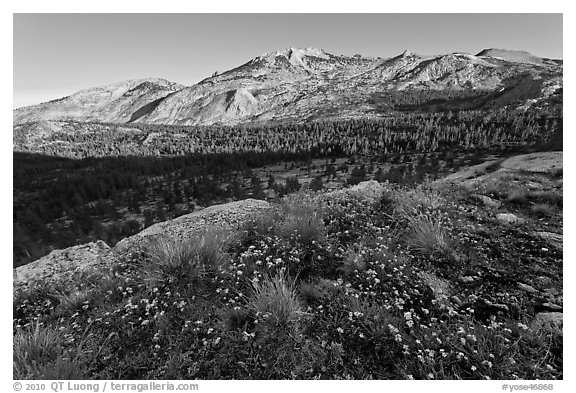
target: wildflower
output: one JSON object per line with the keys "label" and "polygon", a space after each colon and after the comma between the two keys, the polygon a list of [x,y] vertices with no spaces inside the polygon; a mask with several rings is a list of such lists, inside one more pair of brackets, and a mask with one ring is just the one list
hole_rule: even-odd
{"label": "wildflower", "polygon": [[474,371],[478,370],[477,369],[477,367],[475,366],[471,366],[471,370]]}
{"label": "wildflower", "polygon": [[429,373],[428,376],[429,379],[434,379],[434,375],[431,373]]}
{"label": "wildflower", "polygon": [[340,327],[339,327],[335,330],[337,330],[337,332],[341,334],[344,333],[344,329],[343,329]]}
{"label": "wildflower", "polygon": [[529,329],[528,328],[528,326],[522,323],[518,323],[517,326],[522,329],[525,330]]}
{"label": "wildflower", "polygon": [[482,364],[489,367],[490,368],[492,368],[492,364],[493,365],[490,361],[484,360],[483,362],[482,360]]}

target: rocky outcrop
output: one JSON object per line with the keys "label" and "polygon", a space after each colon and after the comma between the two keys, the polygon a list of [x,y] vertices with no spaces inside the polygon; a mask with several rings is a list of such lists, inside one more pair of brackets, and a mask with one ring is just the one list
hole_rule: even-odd
{"label": "rocky outcrop", "polygon": [[225,231],[238,229],[252,217],[256,215],[271,209],[271,205],[266,201],[251,199],[247,199],[228,203],[211,206],[199,211],[170,220],[152,225],[136,235],[121,240],[113,249],[117,252],[124,252],[136,248],[141,248],[141,246],[160,237],[168,237],[177,240],[181,240],[193,237],[202,233],[209,229],[220,231]]}
{"label": "rocky outcrop", "polygon": [[510,170],[536,172],[547,172],[564,168],[563,167],[563,152],[539,152],[515,156],[506,160],[501,163],[501,169]]}
{"label": "rocky outcrop", "polygon": [[478,194],[474,196],[484,204],[484,206],[492,208],[498,208],[501,204],[500,202],[487,196]]}
{"label": "rocky outcrop", "polygon": [[375,180],[371,180],[369,181],[365,181],[351,187],[340,190],[333,191],[322,195],[321,198],[324,199],[329,199],[340,198],[350,196],[357,196],[367,200],[368,202],[372,203],[376,202],[381,198],[383,194],[386,189],[385,185]]}
{"label": "rocky outcrop", "polygon": [[517,216],[512,213],[500,213],[496,215],[496,219],[501,222],[503,223],[512,224],[520,224],[524,223],[525,220],[522,218]]}
{"label": "rocky outcrop", "polygon": [[271,208],[270,204],[261,200],[247,199],[230,203],[212,206],[202,210],[167,221],[155,224],[137,234],[122,240],[112,248],[102,241],[94,242],[76,246],[61,250],[56,250],[32,263],[14,269],[14,289],[22,289],[40,282],[48,285],[53,281],[57,279],[60,283],[73,280],[77,275],[97,271],[106,272],[118,258],[133,251],[142,249],[153,240],[165,236],[176,239],[186,239],[209,229],[222,230],[232,230],[237,229],[254,215]]}
{"label": "rocky outcrop", "polygon": [[560,249],[563,249],[563,238],[562,234],[555,233],[544,231],[538,231],[533,234],[550,243],[552,245]]}
{"label": "rocky outcrop", "polygon": [[[111,248],[102,241],[94,242],[55,251],[44,257],[27,265],[19,267],[14,270],[14,289],[19,289],[38,282],[47,283],[53,280],[72,280],[78,274],[87,273],[91,271],[108,271],[115,261],[135,251],[144,251],[149,244],[157,239],[165,237],[176,240],[183,240],[200,235],[210,230],[221,231],[234,231],[240,228],[253,217],[273,209],[272,205],[263,200],[247,199],[213,206],[163,222],[155,224],[134,235],[124,239]],[[375,181],[366,181],[347,189],[330,192],[322,195],[325,200],[353,196],[364,198],[370,202],[376,202],[385,190],[385,185]]]}
{"label": "rocky outcrop", "polygon": [[107,244],[99,240],[99,241],[76,246],[61,250],[56,250],[34,262],[19,267],[14,270],[14,289],[21,288],[40,282],[47,284],[52,280],[57,277],[59,281],[65,281],[72,280],[75,275],[88,272],[95,269],[104,269],[109,266],[110,259],[106,257],[110,254],[111,249]]}

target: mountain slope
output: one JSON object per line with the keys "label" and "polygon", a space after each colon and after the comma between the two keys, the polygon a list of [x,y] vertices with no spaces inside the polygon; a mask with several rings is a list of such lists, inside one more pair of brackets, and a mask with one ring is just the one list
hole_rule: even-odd
{"label": "mountain slope", "polygon": [[510,62],[520,63],[537,64],[543,64],[546,60],[535,56],[525,51],[512,50],[504,49],[497,49],[491,48],[489,49],[484,49],[475,56],[482,57],[489,57],[501,59]]}
{"label": "mountain slope", "polygon": [[538,103],[541,97],[547,97],[562,89],[562,62],[535,57],[525,52],[490,49],[485,50],[476,55],[458,53],[436,56],[423,56],[407,52],[389,59],[336,55],[314,48],[290,48],[258,56],[237,67],[188,87],[157,79],[130,81],[104,87],[87,89],[60,100],[20,109],[14,110],[14,124],[42,120],[69,120],[123,123],[130,122],[188,125],[233,124],[253,122],[280,121],[302,121],[312,119],[349,118],[380,116],[382,105],[376,98],[382,93],[409,92],[444,91],[469,92],[473,95],[483,92],[489,94],[514,88],[525,91],[524,84],[531,86],[530,105]]}
{"label": "mountain slope", "polygon": [[155,101],[183,88],[181,85],[162,79],[136,79],[104,86],[85,89],[66,97],[37,105],[14,109],[14,124],[32,121],[51,120],[71,120],[109,122],[126,122],[133,120],[133,116],[138,110]]}

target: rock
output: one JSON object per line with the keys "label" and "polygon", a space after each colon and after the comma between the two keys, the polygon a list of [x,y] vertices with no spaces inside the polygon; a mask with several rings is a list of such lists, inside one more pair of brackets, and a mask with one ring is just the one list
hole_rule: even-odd
{"label": "rock", "polygon": [[505,304],[493,303],[487,300],[483,300],[484,305],[490,308],[494,309],[498,311],[503,311],[507,312],[509,311],[509,307],[506,305]]}
{"label": "rock", "polygon": [[518,285],[518,287],[523,290],[532,293],[537,293],[538,291],[533,287],[529,285],[520,282],[516,284]]}
{"label": "rock", "polygon": [[549,232],[544,231],[540,231],[538,232],[534,232],[533,234],[547,241],[548,242],[552,245],[560,249],[563,249],[563,238],[562,234],[560,234]]}
{"label": "rock", "polygon": [[546,309],[551,311],[560,312],[563,310],[563,307],[559,305],[549,302],[544,302],[546,303],[542,303],[541,306]]}
{"label": "rock", "polygon": [[224,231],[235,230],[239,228],[251,218],[255,216],[271,209],[271,205],[266,201],[251,199],[244,200],[211,206],[204,209],[163,222],[157,223],[130,237],[124,239],[117,243],[114,249],[117,252],[125,252],[129,249],[140,248],[140,246],[160,237],[167,237],[178,240],[184,240],[201,234],[208,230]]}
{"label": "rock", "polygon": [[538,153],[533,153],[515,156],[504,161],[501,165],[505,169],[526,171],[535,172],[546,172],[563,167],[563,152],[536,152]]}
{"label": "rock", "polygon": [[531,327],[534,331],[539,331],[543,330],[547,332],[557,333],[562,335],[563,327],[563,312],[542,312],[537,314],[532,322]]}
{"label": "rock", "polygon": [[489,207],[498,208],[501,204],[500,202],[489,197],[484,195],[476,194],[477,195],[473,195],[478,199],[487,207]]}
{"label": "rock", "polygon": [[102,241],[80,245],[61,250],[56,250],[32,263],[16,268],[14,272],[14,285],[15,289],[37,282],[47,283],[51,281],[71,280],[75,274],[92,270],[102,272],[108,271],[115,261],[130,255],[132,251],[140,250],[152,240],[165,236],[175,239],[185,239],[202,233],[209,229],[222,230],[222,231],[238,229],[252,217],[272,208],[266,201],[247,199],[239,201],[213,206],[167,221],[155,224],[136,234],[120,241],[112,249]]}
{"label": "rock", "polygon": [[520,224],[524,222],[525,220],[511,213],[500,213],[496,215],[497,220],[498,220],[504,223],[513,224]]}
{"label": "rock", "polygon": [[378,202],[386,189],[385,185],[375,180],[371,180],[369,181],[365,181],[351,187],[345,189],[329,192],[324,194],[319,197],[323,200],[326,200],[336,198],[344,197],[352,195],[359,196],[365,199],[371,203]]}
{"label": "rock", "polygon": [[61,280],[71,280],[74,275],[78,273],[87,272],[91,270],[105,270],[106,267],[110,267],[111,259],[106,257],[110,255],[110,247],[104,242],[100,240],[98,241],[71,247],[61,250],[56,250],[45,256],[33,262],[15,269],[13,279],[14,289],[25,287],[32,284],[40,281],[45,284],[56,279]]}
{"label": "rock", "polygon": [[461,276],[457,278],[460,282],[467,283],[474,282],[475,280],[475,278],[471,276]]}
{"label": "rock", "polygon": [[439,277],[431,273],[421,272],[420,275],[424,282],[430,289],[433,293],[436,299],[441,303],[448,304],[448,299],[452,291],[451,283],[447,280]]}
{"label": "rock", "polygon": [[494,315],[501,313],[509,313],[509,307],[504,304],[494,303],[488,300],[484,299],[478,299],[474,304],[472,308],[474,309],[474,314],[477,319],[488,321]]}

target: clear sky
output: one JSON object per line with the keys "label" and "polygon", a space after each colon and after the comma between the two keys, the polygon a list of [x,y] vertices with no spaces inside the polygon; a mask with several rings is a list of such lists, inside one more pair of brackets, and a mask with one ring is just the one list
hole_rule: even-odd
{"label": "clear sky", "polygon": [[392,57],[407,49],[424,55],[441,54],[460,51],[474,54],[487,47],[525,50],[537,56],[562,59],[562,14],[14,14],[14,65],[14,107],[35,104],[67,95],[84,88],[138,78],[159,77],[186,85],[194,84],[216,71],[221,72],[239,65],[258,55],[290,47],[317,47],[336,54]]}

